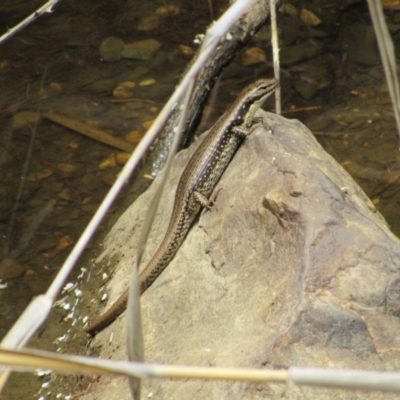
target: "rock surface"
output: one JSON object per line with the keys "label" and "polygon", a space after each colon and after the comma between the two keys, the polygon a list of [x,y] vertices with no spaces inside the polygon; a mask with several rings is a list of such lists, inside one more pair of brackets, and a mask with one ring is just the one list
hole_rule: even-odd
{"label": "rock surface", "polygon": [[162,47],[162,43],[154,39],[146,39],[126,44],[124,49],[121,54],[125,58],[141,60],[151,60],[156,54],[160,49]]}
{"label": "rock surface", "polygon": [[24,269],[19,263],[12,259],[8,258],[5,258],[0,261],[0,282],[5,282],[11,279],[15,279],[15,278],[19,277],[25,273]]}
{"label": "rock surface", "polygon": [[[272,134],[258,128],[239,149],[218,185],[222,190],[212,211],[203,213],[190,231],[173,261],[142,297],[142,313],[147,361],[168,364],[228,367],[280,368],[299,366],[335,368],[353,368],[386,371],[399,370],[400,292],[400,242],[366,196],[350,177],[319,145],[309,130],[296,120],[288,120],[270,113],[264,113],[272,129]],[[394,399],[394,394],[376,393],[241,382],[186,380],[149,380],[143,382],[142,398],[165,399],[293,399],[297,398]],[[121,217],[108,236],[99,262],[106,264],[112,259],[120,262],[111,285],[110,305],[128,283],[143,215],[158,183],[158,178],[150,189]],[[155,250],[166,228],[178,179],[196,145],[177,155],[147,248],[144,263]],[[93,346],[102,346],[101,358],[126,359],[123,316],[94,339]],[[128,384],[125,378],[101,377],[82,398],[91,399],[128,398]],[[110,344],[110,331],[115,335]]]}
{"label": "rock surface", "polygon": [[109,37],[104,39],[100,46],[99,51],[101,57],[104,61],[109,62],[113,62],[118,61],[122,58],[121,53],[124,47],[124,43],[121,39],[114,37]]}

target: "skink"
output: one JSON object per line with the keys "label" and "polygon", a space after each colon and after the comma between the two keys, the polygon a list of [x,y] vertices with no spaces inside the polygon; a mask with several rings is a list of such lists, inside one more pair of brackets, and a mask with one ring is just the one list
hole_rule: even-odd
{"label": "skink", "polygon": [[[140,290],[142,294],[155,280],[167,266],[174,256],[185,237],[191,225],[202,207],[209,208],[213,205],[210,197],[223,172],[244,138],[252,132],[251,128],[255,112],[259,109],[266,99],[273,93],[279,82],[273,78],[271,79],[260,79],[246,87],[240,94],[224,115],[220,118],[198,147],[190,159],[181,176],[176,192],[172,215],[165,235],[160,245],[152,258],[139,276]],[[113,322],[126,308],[128,293],[128,288],[109,309],[94,322],[84,330],[91,334],[97,333]]]}

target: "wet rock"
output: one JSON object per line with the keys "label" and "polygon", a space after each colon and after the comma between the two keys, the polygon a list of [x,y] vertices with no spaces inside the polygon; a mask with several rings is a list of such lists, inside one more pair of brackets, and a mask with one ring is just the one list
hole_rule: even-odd
{"label": "wet rock", "polygon": [[386,84],[384,84],[378,91],[378,93],[375,99],[375,103],[381,105],[387,105],[391,104],[391,99],[390,97],[388,88]]}
{"label": "wet rock", "polygon": [[325,89],[330,85],[331,81],[331,76],[326,68],[325,69],[321,62],[317,64],[319,65],[314,65],[313,72],[312,74],[306,70],[302,73],[298,74],[294,82],[294,86],[296,91],[304,98],[308,100],[313,98],[318,92]]}
{"label": "wet rock", "polygon": [[126,109],[130,110],[131,111],[136,111],[142,109],[144,107],[144,103],[140,102],[129,102],[125,104]]}
{"label": "wet rock", "polygon": [[144,76],[149,73],[150,69],[146,66],[138,66],[132,71],[128,71],[120,75],[119,78],[122,81],[134,81]]}
{"label": "wet rock", "polygon": [[137,27],[137,29],[141,31],[148,32],[157,31],[160,27],[161,22],[159,17],[157,15],[153,15],[153,16],[146,17],[142,19]]}
{"label": "wet rock", "polygon": [[313,58],[320,54],[321,50],[314,44],[309,42],[304,42],[306,43],[302,43],[290,46],[282,46],[280,53],[281,65],[284,66],[289,66],[296,63]]}
{"label": "wet rock", "polygon": [[298,12],[294,5],[286,3],[287,4],[281,4],[283,5],[279,8],[279,12],[280,11],[286,14],[293,16],[297,16],[298,14]]}
{"label": "wet rock", "polygon": [[59,181],[57,182],[53,182],[51,185],[51,189],[53,192],[53,193],[58,195],[64,188],[65,186],[63,182]]}
{"label": "wet rock", "polygon": [[20,129],[24,128],[28,126],[33,126],[39,121],[40,117],[37,113],[30,111],[22,111],[13,116],[12,127],[14,129]]}
{"label": "wet rock", "polygon": [[349,127],[350,129],[354,129],[358,128],[366,123],[366,119],[363,117],[357,117],[359,118],[354,118],[354,120],[350,123]]}
{"label": "wet rock", "polygon": [[27,204],[30,206],[28,207],[36,208],[38,209],[44,207],[46,204],[47,203],[46,200],[38,198],[34,198],[30,200],[29,200]]}
{"label": "wet rock", "polygon": [[57,245],[56,250],[62,251],[69,247],[74,243],[69,235],[64,235],[66,236],[61,237]]}
{"label": "wet rock", "polygon": [[56,221],[56,226],[59,228],[65,228],[71,226],[73,223],[71,219],[65,219],[61,220],[57,222]]}
{"label": "wet rock", "polygon": [[139,86],[143,87],[155,85],[157,83],[155,79],[153,78],[149,78],[144,80],[143,80],[139,82]]}
{"label": "wet rock", "polygon": [[131,73],[132,79],[136,79],[140,78],[149,73],[149,68],[145,66],[137,66]]}
{"label": "wet rock", "polygon": [[120,168],[118,167],[119,168],[114,167],[106,170],[101,173],[101,180],[108,186],[112,186],[115,181],[116,177],[116,174],[119,172]]}
{"label": "wet rock", "polygon": [[324,31],[320,29],[316,29],[310,28],[308,31],[308,33],[310,36],[311,37],[322,39],[327,38],[328,36],[328,34]]}
{"label": "wet rock", "polygon": [[73,197],[71,193],[70,189],[66,188],[64,188],[59,192],[58,196],[61,200],[65,200],[65,201],[69,202],[73,200]]}
{"label": "wet rock", "polygon": [[312,99],[317,93],[318,89],[315,83],[313,82],[309,82],[301,79],[297,79],[294,83],[295,90],[305,99],[308,100]]}
{"label": "wet rock", "polygon": [[53,237],[47,237],[49,238],[44,238],[39,242],[38,242],[36,247],[37,251],[42,252],[46,252],[50,250],[55,248],[57,245],[57,239]]}
{"label": "wet rock", "polygon": [[381,0],[382,6],[385,9],[399,9],[400,5],[400,1],[398,0]]}
{"label": "wet rock", "polygon": [[12,279],[14,279],[24,274],[25,270],[24,269],[19,263],[14,260],[8,258],[4,258],[0,263],[0,281],[4,282],[5,281]]}
{"label": "wet rock", "polygon": [[160,51],[156,53],[156,54],[149,64],[148,63],[149,66],[152,70],[160,68],[165,68],[165,66],[168,60],[168,54],[164,51]]}
{"label": "wet rock", "polygon": [[147,120],[149,121],[145,121],[142,123],[142,127],[146,130],[148,130],[152,125],[154,121],[155,120]]}
{"label": "wet rock", "polygon": [[136,85],[134,82],[128,81],[122,83],[115,88],[113,92],[113,96],[120,99],[125,99],[131,97],[132,97]]}
{"label": "wet rock", "polygon": [[121,39],[114,37],[109,37],[104,39],[100,46],[99,52],[102,59],[107,62],[113,62],[118,61],[122,58],[121,53],[124,48],[124,43]]}
{"label": "wet rock", "polygon": [[139,130],[134,130],[130,132],[125,136],[125,140],[135,145],[139,143],[142,137],[143,136]]}
{"label": "wet rock", "polygon": [[164,98],[169,97],[174,90],[174,86],[173,83],[164,83],[166,84],[158,83],[160,84],[150,86],[142,87],[144,97],[145,96],[146,96],[150,98],[154,98],[162,101]]}
{"label": "wet rock", "polygon": [[110,154],[110,155],[98,165],[99,169],[102,170],[114,167],[116,166],[115,154]]}
{"label": "wet rock", "polygon": [[78,167],[76,165],[68,163],[58,163],[57,165],[57,169],[61,172],[66,175],[71,175],[78,171]]}
{"label": "wet rock", "polygon": [[148,39],[130,43],[125,45],[124,49],[122,52],[122,56],[125,58],[141,60],[151,60],[162,46],[162,43],[154,39]]}
{"label": "wet rock", "polygon": [[130,153],[122,152],[116,154],[116,158],[115,159],[117,164],[120,165],[125,165],[126,163],[129,159],[131,155]]}
{"label": "wet rock", "polygon": [[315,14],[310,11],[306,9],[302,9],[300,14],[300,18],[303,22],[306,25],[310,27],[315,27],[321,24],[322,22]]}
{"label": "wet rock", "polygon": [[81,210],[88,213],[93,214],[96,212],[99,206],[98,204],[90,203],[91,204],[86,204],[81,206]]}
{"label": "wet rock", "polygon": [[279,34],[279,43],[281,47],[289,46],[291,45],[298,44],[299,38],[299,32],[305,31],[303,24],[298,17],[293,17],[289,16],[284,18],[288,21],[286,21],[285,29],[281,30]]}
{"label": "wet rock", "polygon": [[52,91],[54,93],[61,93],[63,88],[61,84],[56,82],[51,82],[53,83],[50,83],[49,87],[50,91]]}
{"label": "wet rock", "polygon": [[156,9],[155,13],[157,16],[164,17],[164,18],[169,16],[172,15],[179,15],[180,13],[180,8],[177,6],[173,5],[170,5],[166,6],[161,6]]}
{"label": "wet rock", "polygon": [[28,175],[27,178],[28,181],[33,182],[40,181],[49,178],[53,173],[53,171],[49,169],[45,168],[44,168],[37,172],[33,172]]}
{"label": "wet rock", "polygon": [[360,23],[355,23],[343,29],[343,33],[342,46],[348,55],[349,61],[360,65],[371,66],[378,65],[380,62],[379,52],[377,46],[374,31],[372,26],[367,26]]}
{"label": "wet rock", "polygon": [[194,56],[195,52],[195,50],[191,47],[184,45],[179,45],[178,47],[180,52],[184,58],[189,59],[190,59]]}
{"label": "wet rock", "polygon": [[82,182],[85,186],[85,188],[89,191],[87,192],[93,191],[97,189],[101,186],[101,183],[95,173],[86,173],[82,178]]}
{"label": "wet rock", "polygon": [[244,66],[248,66],[257,64],[265,62],[267,58],[266,52],[262,49],[258,47],[251,47],[243,52],[241,59],[241,64]]}
{"label": "wet rock", "polygon": [[115,80],[113,79],[102,79],[91,83],[85,87],[92,93],[99,94],[108,93],[112,91],[115,86]]}
{"label": "wet rock", "polygon": [[0,221],[8,220],[10,216],[10,212],[14,206],[16,193],[14,193],[9,187],[1,186],[0,184],[0,196],[1,200],[0,205]]}
{"label": "wet rock", "polygon": [[398,32],[400,29],[400,25],[398,24],[388,24],[388,26],[389,32],[393,34]]}
{"label": "wet rock", "polygon": [[317,118],[308,123],[307,127],[308,126],[310,130],[315,131],[321,131],[326,129],[330,124],[332,122],[330,116],[322,114],[322,115],[317,117]]}
{"label": "wet rock", "polygon": [[368,74],[371,77],[377,80],[381,80],[384,78],[384,74],[381,66],[377,67],[376,67],[369,69]]}
{"label": "wet rock", "polygon": [[354,6],[354,5],[362,2],[362,0],[343,0],[345,1],[337,2],[336,7],[336,9],[343,11],[349,8]]}

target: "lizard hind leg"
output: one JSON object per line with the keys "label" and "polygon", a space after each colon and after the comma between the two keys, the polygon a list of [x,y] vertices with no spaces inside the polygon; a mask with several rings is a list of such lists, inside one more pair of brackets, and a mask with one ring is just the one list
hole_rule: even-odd
{"label": "lizard hind leg", "polygon": [[209,210],[211,210],[212,207],[214,203],[214,201],[213,199],[209,199],[200,192],[198,191],[194,191],[193,193],[193,197],[196,203]]}
{"label": "lizard hind leg", "polygon": [[196,202],[202,206],[204,208],[210,211],[212,210],[219,194],[219,193],[224,189],[220,188],[213,193],[209,199],[201,193],[197,191],[193,192],[193,196]]}

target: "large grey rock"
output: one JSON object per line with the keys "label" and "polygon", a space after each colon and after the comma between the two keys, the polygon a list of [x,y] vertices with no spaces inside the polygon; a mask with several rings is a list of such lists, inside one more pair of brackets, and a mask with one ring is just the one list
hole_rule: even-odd
{"label": "large grey rock", "polygon": [[[269,368],[286,368],[290,366],[306,366],[336,368],[356,368],[381,371],[400,369],[398,333],[400,329],[400,242],[389,230],[384,220],[366,196],[345,171],[322,149],[313,136],[300,122],[264,113],[272,127],[272,134],[260,128],[249,137],[236,154],[218,185],[222,190],[213,211],[203,213],[192,228],[173,261],[142,297],[146,358],[150,362],[205,366]],[[365,399],[365,392],[247,383],[166,380],[150,380],[143,383],[142,399],[151,394],[153,399],[295,399],[299,398],[328,399]],[[116,298],[128,282],[138,236],[144,213],[158,183],[158,178],[152,186],[120,219],[108,236],[100,261],[106,264],[110,259],[119,260],[118,270],[111,286],[111,301]],[[167,225],[177,182],[188,157],[193,153],[195,145],[177,155],[149,242],[147,254],[152,254],[160,241]],[[94,345],[102,345],[101,357],[126,359],[124,317],[96,337]],[[101,377],[85,398],[107,399],[128,397],[128,385],[125,378]],[[395,399],[393,394],[373,393],[368,399]],[[114,334],[112,343],[108,341],[111,330]]]}

